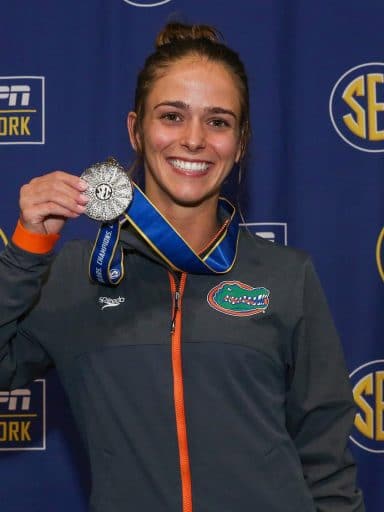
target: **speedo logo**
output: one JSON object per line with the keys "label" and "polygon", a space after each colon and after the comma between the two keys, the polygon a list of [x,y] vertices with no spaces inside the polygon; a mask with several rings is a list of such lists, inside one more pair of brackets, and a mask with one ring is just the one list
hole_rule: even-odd
{"label": "speedo logo", "polygon": [[208,304],[214,309],[225,314],[235,316],[248,316],[263,313],[268,309],[270,292],[266,287],[253,287],[238,281],[225,281],[220,283],[209,292],[207,296]]}
{"label": "speedo logo", "polygon": [[120,296],[116,298],[106,297],[99,297],[99,303],[101,306],[101,310],[112,307],[116,307],[125,302],[125,297],[120,297]]}

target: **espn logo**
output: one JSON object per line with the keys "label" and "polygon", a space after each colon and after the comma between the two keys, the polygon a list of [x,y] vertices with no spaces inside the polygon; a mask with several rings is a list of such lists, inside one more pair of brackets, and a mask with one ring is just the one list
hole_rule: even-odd
{"label": "espn logo", "polygon": [[33,450],[45,450],[46,446],[45,381],[45,379],[35,380],[28,388],[10,390],[12,391],[0,391],[0,451]]}
{"label": "espn logo", "polygon": [[45,144],[45,96],[44,77],[12,76],[14,77],[0,77],[0,144]]}
{"label": "espn logo", "polygon": [[0,85],[0,100],[8,100],[8,105],[9,107],[13,106],[17,106],[19,100],[20,106],[29,106],[30,94],[31,89],[29,85],[10,85],[12,86],[4,85]]}

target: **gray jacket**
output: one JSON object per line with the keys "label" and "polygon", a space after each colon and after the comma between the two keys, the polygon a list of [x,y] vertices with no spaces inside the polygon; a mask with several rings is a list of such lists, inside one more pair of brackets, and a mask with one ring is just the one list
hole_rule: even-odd
{"label": "gray jacket", "polygon": [[91,512],[181,512],[189,498],[195,512],[364,512],[362,494],[356,488],[354,463],[346,446],[354,415],[354,406],[341,347],[313,266],[305,253],[272,244],[242,231],[235,266],[225,275],[173,275],[143,242],[129,231],[122,231],[121,242],[125,252],[126,277],[115,289],[90,283],[86,275],[91,247],[87,242],[69,242],[53,261],[52,255],[33,255],[10,244],[0,256],[0,388],[20,387],[55,365],[69,398],[78,427],[82,433],[90,459],[93,485],[90,506]]}

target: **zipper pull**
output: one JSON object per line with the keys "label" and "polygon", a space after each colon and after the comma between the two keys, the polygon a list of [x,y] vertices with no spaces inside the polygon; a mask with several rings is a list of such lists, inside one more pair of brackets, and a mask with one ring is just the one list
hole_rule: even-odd
{"label": "zipper pull", "polygon": [[174,304],[175,304],[173,316],[171,324],[171,333],[174,333],[175,327],[176,314],[179,309],[179,302],[180,294],[178,290],[175,291],[174,300],[175,298]]}

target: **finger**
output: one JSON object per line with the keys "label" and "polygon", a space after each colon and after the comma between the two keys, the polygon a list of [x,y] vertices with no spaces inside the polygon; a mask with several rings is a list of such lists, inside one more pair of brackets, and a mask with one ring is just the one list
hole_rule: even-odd
{"label": "finger", "polygon": [[20,208],[24,210],[37,205],[49,202],[51,201],[76,211],[78,205],[85,205],[89,200],[88,196],[74,189],[62,182],[39,182],[39,185],[27,185],[23,187],[20,193]]}
{"label": "finger", "polygon": [[31,209],[25,212],[25,211],[21,213],[21,217],[23,220],[23,224],[38,224],[42,223],[45,219],[54,217],[75,218],[84,213],[85,207],[79,207],[79,211],[74,211],[58,204],[52,202],[48,202]]}
{"label": "finger", "polygon": [[38,201],[40,197],[42,201],[50,200],[50,198],[54,200],[59,196],[65,196],[80,204],[86,204],[89,199],[87,195],[76,189],[66,183],[62,181],[49,181],[40,183],[38,187],[32,188],[27,193],[32,196],[32,200],[37,198]]}
{"label": "finger", "polygon": [[88,185],[86,181],[81,179],[80,177],[64,171],[56,170],[41,176],[31,179],[31,183],[37,180],[48,181],[53,180],[62,181],[66,183],[70,186],[80,191],[83,191],[87,189]]}
{"label": "finger", "polygon": [[42,219],[46,216],[51,215],[60,215],[59,212],[63,211],[68,212],[74,215],[78,215],[85,212],[85,205],[81,205],[70,201],[66,198],[62,199],[62,201],[60,197],[59,200],[52,201],[48,200],[40,203],[26,206],[21,205],[21,212],[24,217],[30,220],[35,219]]}

